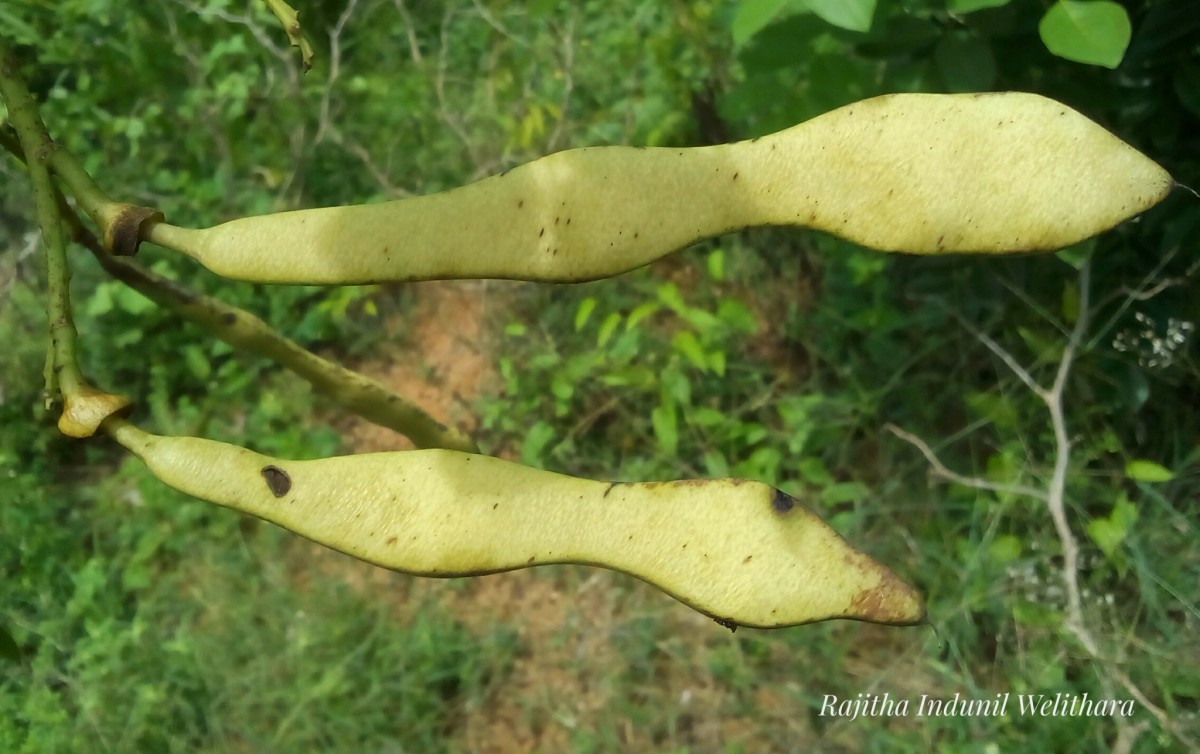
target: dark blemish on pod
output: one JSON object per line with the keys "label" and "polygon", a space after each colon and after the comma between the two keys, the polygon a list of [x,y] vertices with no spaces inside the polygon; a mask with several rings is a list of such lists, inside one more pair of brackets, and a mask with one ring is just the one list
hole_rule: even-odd
{"label": "dark blemish on pod", "polygon": [[292,484],[290,477],[285,471],[278,467],[273,465],[269,465],[262,468],[260,472],[273,495],[277,498],[282,498],[290,491]]}
{"label": "dark blemish on pod", "polygon": [[795,506],[796,502],[793,498],[777,489],[772,501],[772,507],[775,512],[781,514],[786,514],[792,510]]}
{"label": "dark blemish on pod", "polygon": [[538,233],[539,238],[542,237],[543,237],[545,229],[544,227],[539,230],[539,235]]}
{"label": "dark blemish on pod", "polygon": [[237,321],[237,317],[236,313],[228,312],[223,315],[222,320],[225,325],[230,326],[234,325]]}
{"label": "dark blemish on pod", "polygon": [[522,200],[518,200],[517,205],[518,208],[523,208],[524,203],[523,198]]}
{"label": "dark blemish on pod", "polygon": [[494,503],[496,504],[493,504],[492,509],[495,510],[498,508],[498,503]]}
{"label": "dark blemish on pod", "polygon": [[743,563],[744,564],[748,563],[752,560],[753,556],[749,555],[744,558]]}
{"label": "dark blemish on pod", "polygon": [[735,172],[735,173],[733,176],[732,180],[736,181],[739,176],[740,173],[739,172]]}
{"label": "dark blemish on pod", "polygon": [[714,617],[714,621],[719,625],[730,630],[731,633],[736,632],[738,625],[733,619]]}
{"label": "dark blemish on pod", "polygon": [[385,540],[385,544],[389,545],[393,544],[397,541],[397,537],[395,536],[391,536]]}

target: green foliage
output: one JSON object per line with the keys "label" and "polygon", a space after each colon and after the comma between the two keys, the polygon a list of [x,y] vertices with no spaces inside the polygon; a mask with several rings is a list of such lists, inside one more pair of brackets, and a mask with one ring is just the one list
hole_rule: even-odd
{"label": "green foliage", "polygon": [[1052,53],[1068,60],[1116,68],[1123,58],[1131,38],[1132,32],[1128,14],[1122,6],[1109,0],[1057,0],[1039,23],[1039,33],[1046,46]]}

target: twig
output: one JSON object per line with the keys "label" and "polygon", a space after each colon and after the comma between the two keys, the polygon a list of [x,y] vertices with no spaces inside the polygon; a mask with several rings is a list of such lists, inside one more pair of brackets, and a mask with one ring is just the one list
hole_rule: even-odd
{"label": "twig", "polygon": [[1047,500],[1047,495],[1043,491],[1029,486],[998,483],[975,477],[968,477],[951,470],[944,465],[926,442],[919,437],[889,423],[883,427],[901,439],[915,446],[927,460],[931,468],[931,475],[971,488],[1032,497],[1036,499]]}
{"label": "twig", "polygon": [[35,101],[19,71],[19,62],[6,39],[0,37],[0,90],[22,150],[29,156],[28,167],[38,221],[44,241],[47,269],[47,312],[49,323],[50,345],[47,374],[47,396],[51,399],[56,391],[62,393],[64,405],[58,424],[61,432],[73,437],[88,437],[94,433],[104,418],[129,406],[127,399],[99,391],[88,384],[79,367],[77,357],[77,332],[72,319],[69,284],[70,274],[66,254],[66,245],[57,198],[47,161],[56,149],[38,113]]}
{"label": "twig", "polygon": [[412,18],[403,0],[392,0],[403,21],[410,52],[410,56],[414,64],[421,65],[423,61]]}

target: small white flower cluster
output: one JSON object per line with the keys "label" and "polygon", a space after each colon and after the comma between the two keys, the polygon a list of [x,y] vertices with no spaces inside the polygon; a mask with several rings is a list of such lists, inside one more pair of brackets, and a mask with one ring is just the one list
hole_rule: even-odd
{"label": "small white flower cluster", "polygon": [[[1018,593],[1030,603],[1060,610],[1065,609],[1067,601],[1065,591],[1062,585],[1062,575],[1049,560],[1033,558],[1015,562],[1007,566],[1006,571],[1010,591]],[[1097,604],[1112,607],[1116,601],[1113,593],[1096,594],[1086,586],[1080,588],[1080,599],[1086,605]],[[1097,553],[1082,553],[1077,566],[1082,575],[1104,566],[1104,558]],[[1041,549],[1035,540],[1033,550]]]}
{"label": "small white flower cluster", "polygon": [[1174,318],[1168,318],[1164,334],[1159,332],[1158,324],[1146,314],[1139,312],[1134,315],[1139,328],[1127,330],[1118,333],[1113,342],[1114,349],[1121,352],[1129,352],[1137,355],[1139,365],[1147,368],[1162,369],[1172,365],[1176,357],[1188,341],[1195,329],[1195,323]]}

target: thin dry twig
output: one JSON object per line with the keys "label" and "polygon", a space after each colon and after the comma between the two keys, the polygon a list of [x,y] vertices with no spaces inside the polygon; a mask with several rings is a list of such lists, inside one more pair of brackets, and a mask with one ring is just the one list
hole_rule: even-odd
{"label": "thin dry twig", "polygon": [[405,4],[404,0],[393,0],[393,3],[402,19],[410,51],[410,56],[413,62],[419,66],[423,63],[423,58],[415,31],[415,29],[412,18]]}
{"label": "thin dry twig", "polygon": [[926,442],[917,436],[889,423],[883,426],[886,430],[917,448],[926,459],[930,466],[932,475],[963,486],[977,489],[1032,497],[1036,499],[1046,500],[1048,495],[1043,491],[1029,486],[998,483],[975,477],[969,477],[953,471],[946,467]]}

